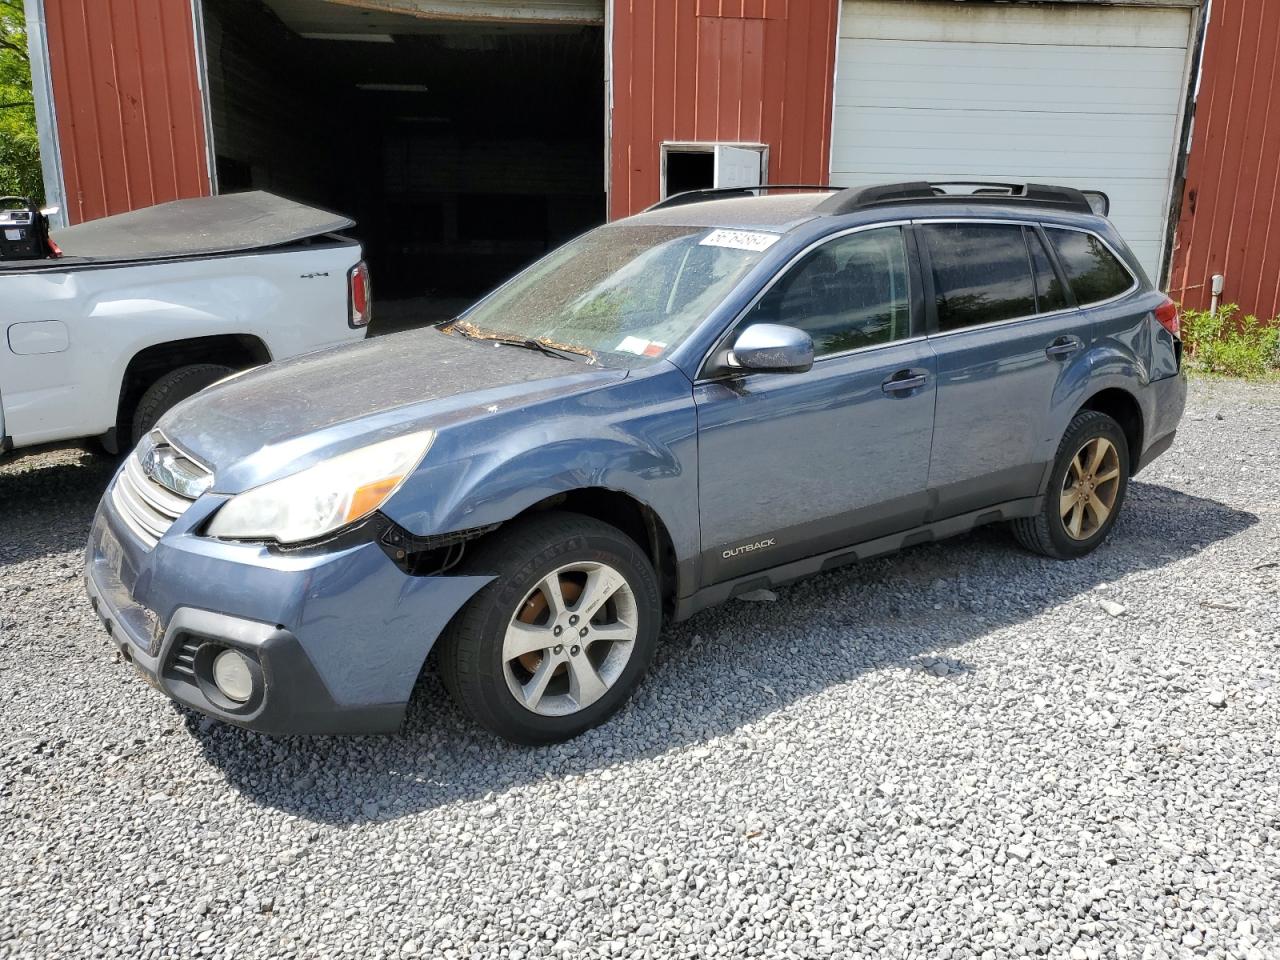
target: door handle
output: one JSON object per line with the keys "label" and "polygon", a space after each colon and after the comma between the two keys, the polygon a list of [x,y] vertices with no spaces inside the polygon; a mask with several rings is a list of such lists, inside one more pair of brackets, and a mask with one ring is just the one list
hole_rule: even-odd
{"label": "door handle", "polygon": [[927,374],[915,374],[909,370],[904,370],[898,372],[882,383],[882,389],[885,394],[893,394],[913,390],[924,386],[927,382]]}
{"label": "door handle", "polygon": [[1046,348],[1045,353],[1049,359],[1062,359],[1075,353],[1083,346],[1082,341],[1076,336],[1063,336],[1056,339]]}

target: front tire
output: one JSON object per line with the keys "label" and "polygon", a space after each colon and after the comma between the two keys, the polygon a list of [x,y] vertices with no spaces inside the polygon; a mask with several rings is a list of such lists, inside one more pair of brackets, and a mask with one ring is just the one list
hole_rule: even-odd
{"label": "front tire", "polygon": [[451,623],[441,642],[439,662],[442,680],[455,702],[481,726],[515,743],[534,745],[564,741],[604,722],[624,704],[652,660],[661,624],[661,595],[651,563],[637,544],[614,527],[582,515],[554,511],[524,520],[479,545],[464,566],[472,574],[496,574],[496,579],[477,594]]}
{"label": "front tire", "polygon": [[1037,516],[1012,520],[1011,528],[1017,540],[1027,549],[1057,559],[1073,559],[1085,556],[1102,544],[1117,520],[1127,492],[1130,470],[1130,452],[1124,431],[1114,419],[1101,412],[1086,410],[1077,414],[1070,423],[1058,450],[1043,508]]}

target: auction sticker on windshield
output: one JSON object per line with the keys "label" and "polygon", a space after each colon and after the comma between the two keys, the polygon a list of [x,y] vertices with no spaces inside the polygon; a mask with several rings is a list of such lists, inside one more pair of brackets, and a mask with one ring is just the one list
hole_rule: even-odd
{"label": "auction sticker on windshield", "polygon": [[631,353],[636,355],[653,357],[660,356],[667,345],[666,343],[650,341],[632,336],[627,336],[616,347],[616,351]]}
{"label": "auction sticker on windshield", "polygon": [[700,245],[722,247],[757,252],[765,251],[780,239],[779,235],[760,232],[720,229],[716,229],[700,241]]}

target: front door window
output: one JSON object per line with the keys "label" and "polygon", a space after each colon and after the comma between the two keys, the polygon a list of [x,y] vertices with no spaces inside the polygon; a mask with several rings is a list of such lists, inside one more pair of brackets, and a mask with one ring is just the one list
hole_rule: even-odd
{"label": "front door window", "polygon": [[910,281],[905,236],[900,226],[853,233],[829,242],[809,253],[773,286],[746,317],[745,324],[764,323],[787,324],[807,331],[813,339],[817,357],[888,343],[910,335]]}

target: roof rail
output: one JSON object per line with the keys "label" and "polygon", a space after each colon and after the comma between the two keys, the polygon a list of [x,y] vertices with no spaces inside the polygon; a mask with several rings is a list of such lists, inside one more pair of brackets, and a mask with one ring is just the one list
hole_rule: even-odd
{"label": "roof rail", "polygon": [[646,212],[692,203],[737,197],[758,196],[761,192],[777,190],[828,191],[839,191],[843,188],[828,185],[802,184],[763,184],[759,185],[699,189],[682,192],[672,195],[647,208]]}
{"label": "roof rail", "polygon": [[[958,203],[1026,204],[1105,216],[1109,214],[1110,202],[1106,194],[1099,191],[1082,191],[1076,188],[1029,183],[1023,184],[973,181],[914,182],[844,189],[823,201],[818,208],[819,212],[834,215],[849,213],[875,206],[899,203],[953,202]],[[958,187],[973,188],[966,192],[953,192]]]}

